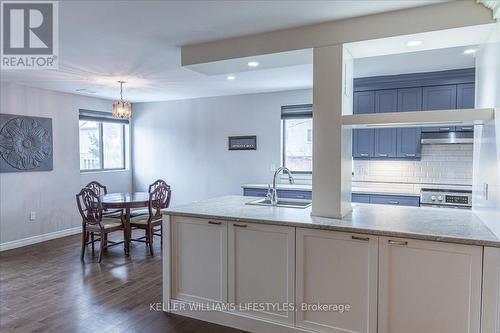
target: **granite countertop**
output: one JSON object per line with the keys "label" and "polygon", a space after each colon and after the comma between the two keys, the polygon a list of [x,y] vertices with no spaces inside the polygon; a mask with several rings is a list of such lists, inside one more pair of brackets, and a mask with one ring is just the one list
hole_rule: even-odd
{"label": "granite countertop", "polygon": [[235,196],[225,196],[170,208],[164,212],[169,215],[188,216],[243,222],[281,225],[369,234],[382,236],[399,237],[464,244],[500,247],[500,241],[472,211],[448,208],[406,207],[384,205],[354,204],[352,212],[342,219],[336,219],[311,216],[311,208],[302,209],[292,208],[247,205],[244,203],[257,199],[253,197]]}

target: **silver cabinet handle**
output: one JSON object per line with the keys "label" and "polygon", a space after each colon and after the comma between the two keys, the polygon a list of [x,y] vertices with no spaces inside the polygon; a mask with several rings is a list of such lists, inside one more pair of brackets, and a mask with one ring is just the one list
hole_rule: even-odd
{"label": "silver cabinet handle", "polygon": [[461,127],[462,130],[473,130],[473,127]]}
{"label": "silver cabinet handle", "polygon": [[355,236],[351,236],[352,239],[355,240],[365,241],[369,241],[371,239],[368,237],[363,237]]}
{"label": "silver cabinet handle", "polygon": [[407,153],[406,156],[409,157],[414,157],[417,155],[415,154],[411,154]]}
{"label": "silver cabinet handle", "polygon": [[389,204],[399,205],[399,201],[396,201],[393,200],[389,201]]}
{"label": "silver cabinet handle", "polygon": [[399,245],[404,246],[408,245],[408,241],[402,241],[388,240],[388,243],[391,245]]}
{"label": "silver cabinet handle", "polygon": [[305,198],[305,195],[296,195],[296,198],[303,199]]}
{"label": "silver cabinet handle", "polygon": [[221,222],[213,221],[208,221],[208,224],[217,225],[221,225]]}
{"label": "silver cabinet handle", "polygon": [[369,154],[367,153],[361,153],[360,156],[369,156]]}
{"label": "silver cabinet handle", "polygon": [[440,126],[439,131],[449,131],[450,129],[450,127],[441,127]]}
{"label": "silver cabinet handle", "polygon": [[384,153],[379,153],[378,156],[382,157],[386,157],[389,155]]}
{"label": "silver cabinet handle", "polygon": [[240,224],[234,223],[233,226],[242,228],[246,228],[248,226],[245,224]]}

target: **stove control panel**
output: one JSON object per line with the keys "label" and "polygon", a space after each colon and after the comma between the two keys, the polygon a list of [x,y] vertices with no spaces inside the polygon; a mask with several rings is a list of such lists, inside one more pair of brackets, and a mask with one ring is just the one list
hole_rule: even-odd
{"label": "stove control panel", "polygon": [[422,206],[450,207],[463,208],[472,208],[472,191],[462,190],[433,189],[422,188],[420,201]]}

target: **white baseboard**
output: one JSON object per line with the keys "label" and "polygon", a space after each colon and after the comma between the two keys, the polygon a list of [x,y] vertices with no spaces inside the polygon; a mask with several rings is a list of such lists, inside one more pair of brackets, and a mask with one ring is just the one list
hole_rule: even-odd
{"label": "white baseboard", "polygon": [[44,234],[26,238],[2,243],[0,243],[0,252],[3,251],[21,247],[38,243],[50,240],[68,236],[76,234],[81,233],[82,228],[80,225],[79,227],[71,228],[49,233]]}

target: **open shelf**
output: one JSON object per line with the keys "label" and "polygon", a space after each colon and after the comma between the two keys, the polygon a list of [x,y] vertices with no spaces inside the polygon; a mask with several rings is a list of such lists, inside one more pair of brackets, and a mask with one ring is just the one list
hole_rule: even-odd
{"label": "open shelf", "polygon": [[483,108],[481,109],[441,110],[433,111],[399,112],[346,115],[342,116],[342,125],[354,128],[373,128],[396,127],[419,127],[432,126],[455,125],[465,125],[482,124],[489,121],[494,120],[495,108]]}

